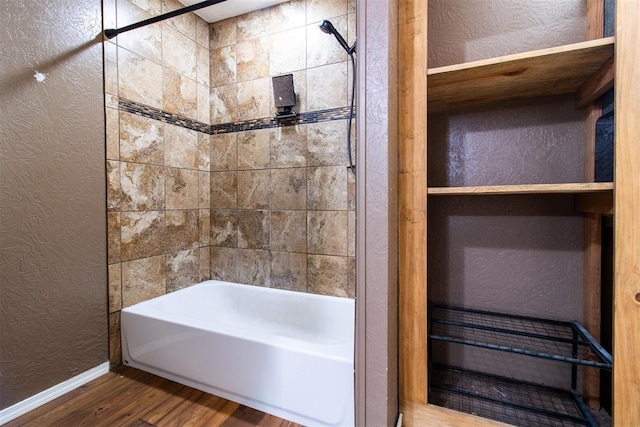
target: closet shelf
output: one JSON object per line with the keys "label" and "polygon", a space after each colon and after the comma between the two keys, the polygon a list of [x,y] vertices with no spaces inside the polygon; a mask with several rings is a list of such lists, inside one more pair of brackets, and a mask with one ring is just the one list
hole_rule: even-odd
{"label": "closet shelf", "polygon": [[461,107],[524,98],[574,93],[602,68],[614,53],[614,37],[604,38],[550,48],[460,64],[429,69],[427,73],[428,107],[430,112],[450,108]]}
{"label": "closet shelf", "polygon": [[543,319],[440,305],[429,305],[428,339],[474,346],[513,353],[604,369],[612,369],[612,356],[577,322],[567,322]]}
{"label": "closet shelf", "polygon": [[501,195],[524,194],[552,194],[557,193],[574,194],[591,193],[612,192],[614,183],[608,182],[602,183],[565,183],[543,184],[509,185],[485,186],[442,187],[427,187],[427,194],[435,196],[440,195],[456,196],[457,195]]}
{"label": "closet shelf", "polygon": [[509,424],[523,426],[597,426],[596,422],[583,401],[575,391],[549,387],[445,365],[433,364],[430,371],[429,403],[455,410],[480,416]]}

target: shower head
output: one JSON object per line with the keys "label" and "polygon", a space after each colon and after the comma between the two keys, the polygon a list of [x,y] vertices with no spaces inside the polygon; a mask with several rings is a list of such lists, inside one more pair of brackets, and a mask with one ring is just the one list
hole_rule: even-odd
{"label": "shower head", "polygon": [[340,33],[338,32],[330,21],[324,20],[319,27],[324,33],[329,34],[333,34],[339,43],[348,54],[351,55],[355,52],[355,46],[356,48],[355,42],[353,46],[349,47],[347,43]]}

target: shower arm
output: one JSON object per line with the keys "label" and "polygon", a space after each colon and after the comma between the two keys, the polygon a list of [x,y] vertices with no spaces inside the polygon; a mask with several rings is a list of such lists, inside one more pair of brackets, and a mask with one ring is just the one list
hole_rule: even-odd
{"label": "shower arm", "polygon": [[169,12],[117,29],[104,29],[104,35],[107,39],[111,39],[119,34],[158,22],[200,9],[224,2],[225,0],[209,0]]}

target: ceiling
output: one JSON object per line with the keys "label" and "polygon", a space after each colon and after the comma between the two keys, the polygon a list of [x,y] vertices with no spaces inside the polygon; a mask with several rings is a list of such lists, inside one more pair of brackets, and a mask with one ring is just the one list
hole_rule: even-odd
{"label": "ceiling", "polygon": [[[195,13],[209,23],[215,22],[261,9],[274,5],[288,1],[289,0],[226,0],[221,3],[198,10],[193,13]],[[189,6],[200,2],[203,0],[178,0],[184,5]]]}

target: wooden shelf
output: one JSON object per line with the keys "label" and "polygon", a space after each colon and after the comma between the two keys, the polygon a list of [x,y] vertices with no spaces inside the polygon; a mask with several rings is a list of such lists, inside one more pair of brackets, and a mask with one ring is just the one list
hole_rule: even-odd
{"label": "wooden shelf", "polygon": [[516,99],[574,93],[597,72],[614,55],[614,36],[584,42],[449,66],[429,69],[427,73],[428,83],[428,106],[430,112],[449,108],[483,104]]}
{"label": "wooden shelf", "polygon": [[605,182],[607,183],[567,183],[545,184],[509,185],[485,186],[445,187],[428,187],[427,192],[428,196],[470,196],[493,195],[532,194],[576,194],[589,193],[612,192],[613,188],[613,183]]}

